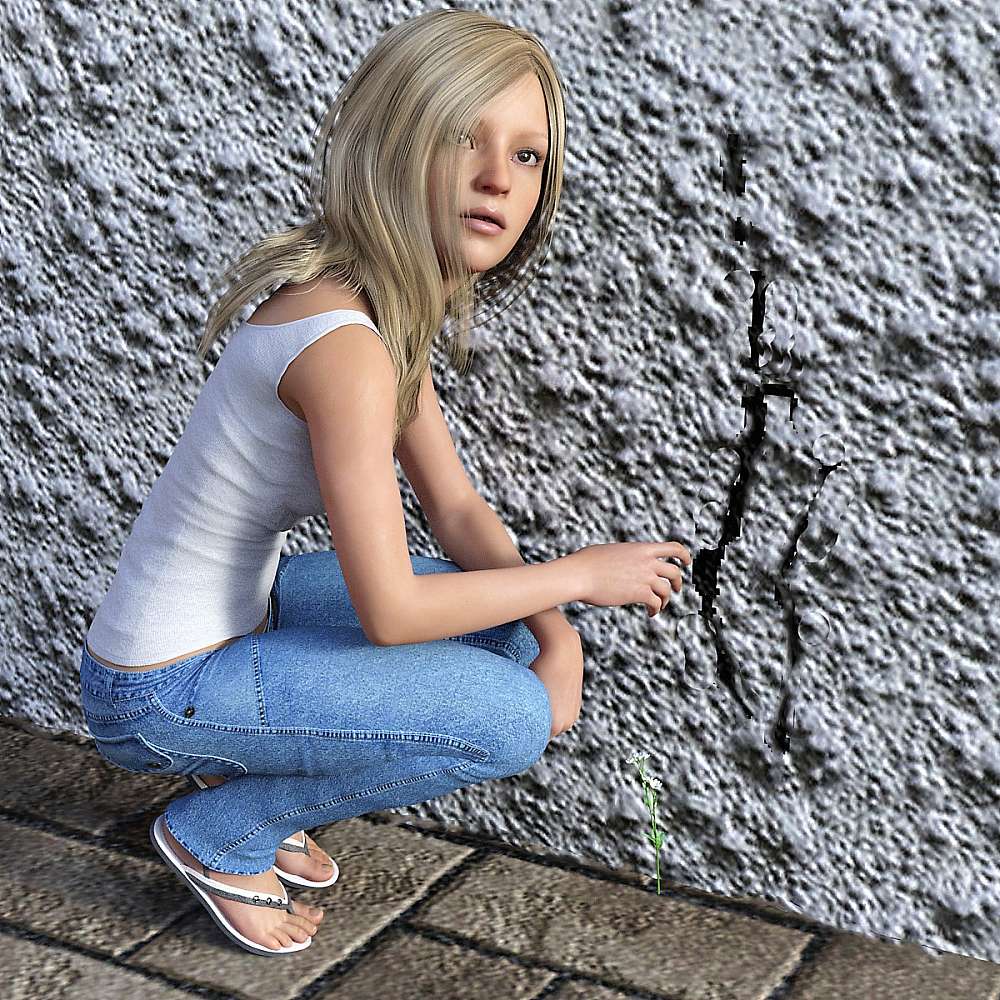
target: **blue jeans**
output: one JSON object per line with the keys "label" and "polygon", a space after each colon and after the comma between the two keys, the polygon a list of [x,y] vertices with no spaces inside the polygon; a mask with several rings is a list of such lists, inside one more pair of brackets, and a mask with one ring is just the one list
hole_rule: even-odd
{"label": "blue jeans", "polygon": [[[165,815],[170,834],[209,869],[246,876],[268,870],[283,839],[295,832],[370,812],[413,804],[483,781],[514,775],[535,763],[547,746],[553,718],[546,688],[530,666],[540,647],[522,620],[446,639],[386,646],[372,644],[361,629],[334,550],[281,556],[271,593],[272,610],[265,632],[246,634],[226,646],[143,672],[115,670],[96,661],[83,646],[79,678],[83,715],[100,754],[112,764],[135,773],[177,775],[196,773],[227,776],[225,784],[194,791],[170,802]],[[410,555],[414,573],[462,572],[451,560]]]}

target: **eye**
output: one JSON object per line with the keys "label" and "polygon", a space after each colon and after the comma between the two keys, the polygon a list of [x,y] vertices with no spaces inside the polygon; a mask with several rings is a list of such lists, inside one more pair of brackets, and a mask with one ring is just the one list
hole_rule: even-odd
{"label": "eye", "polygon": [[[521,162],[521,165],[539,167],[546,157],[536,149],[528,147],[518,151],[518,156],[524,153],[532,153],[535,157],[537,161],[533,164]],[[465,140],[472,140],[471,133],[461,133],[456,135],[456,141],[461,143]]]}

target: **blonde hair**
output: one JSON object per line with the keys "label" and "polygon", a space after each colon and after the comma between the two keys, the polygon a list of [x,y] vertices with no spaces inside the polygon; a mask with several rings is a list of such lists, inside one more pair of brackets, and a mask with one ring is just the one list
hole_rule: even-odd
{"label": "blonde hair", "polygon": [[[283,283],[299,284],[325,275],[344,285],[353,297],[365,292],[397,372],[397,402],[394,444],[415,415],[421,378],[430,361],[431,346],[446,317],[458,331],[445,342],[451,362],[465,374],[471,362],[470,333],[477,304],[499,303],[495,316],[522,292],[546,257],[561,191],[565,140],[565,114],[561,79],[543,44],[532,34],[476,11],[440,8],[401,22],[385,32],[335,97],[318,128],[311,174],[312,220],[259,240],[211,286],[229,288],[211,307],[198,351],[202,359],[243,306]],[[530,71],[539,79],[547,110],[549,140],[538,204],[517,244],[499,264],[479,274],[463,270],[458,138],[474,128],[483,106]],[[429,202],[429,175],[432,167],[440,172],[443,201],[437,204],[442,247],[435,246]],[[454,276],[457,285],[446,299],[443,278]]]}

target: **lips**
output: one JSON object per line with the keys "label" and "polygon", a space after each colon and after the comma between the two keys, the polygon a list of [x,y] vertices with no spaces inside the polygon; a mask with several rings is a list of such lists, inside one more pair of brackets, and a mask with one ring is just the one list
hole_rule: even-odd
{"label": "lips", "polygon": [[494,222],[467,215],[463,217],[464,227],[469,230],[485,235],[496,235],[502,233],[504,230]]}
{"label": "lips", "polygon": [[502,214],[485,206],[478,206],[462,214],[466,216],[476,218],[480,218],[498,225],[501,229],[505,228],[505,221]]}

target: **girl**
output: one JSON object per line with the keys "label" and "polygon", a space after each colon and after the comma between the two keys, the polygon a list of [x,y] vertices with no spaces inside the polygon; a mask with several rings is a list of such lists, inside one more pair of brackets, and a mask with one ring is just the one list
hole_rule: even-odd
{"label": "girl", "polygon": [[[233,942],[258,955],[287,954],[309,946],[324,914],[290,899],[283,884],[326,887],[338,879],[338,868],[301,829],[417,802],[526,769],[579,715],[583,671],[582,644],[557,607],[571,599],[606,605],[643,602],[656,614],[680,585],[680,570],[662,559],[685,552],[676,542],[595,546],[545,564],[527,566],[465,475],[438,406],[430,370],[430,346],[447,320],[459,331],[446,345],[453,363],[465,365],[474,304],[523,287],[545,255],[561,190],[565,125],[562,88],[549,56],[534,36],[474,11],[443,9],[400,23],[383,36],[337,95],[316,136],[311,221],[260,241],[226,273],[230,288],[212,307],[199,351],[202,356],[246,304],[267,296],[250,318],[238,325],[197,399],[183,433],[134,522],[113,579],[87,633],[80,664],[81,699],[88,727],[103,757],[130,772],[188,776],[196,787],[153,821],[153,846]],[[393,454],[397,455],[439,542],[462,562],[409,555]],[[328,516],[333,550],[281,555],[287,532],[307,516]]]}

